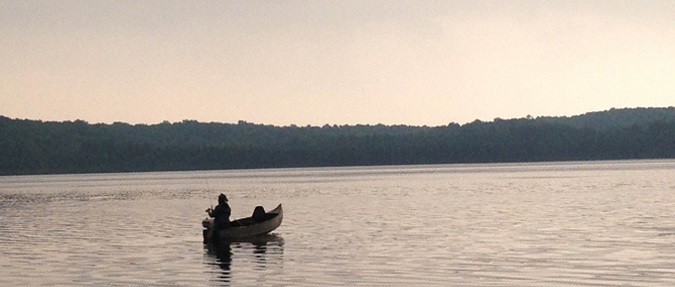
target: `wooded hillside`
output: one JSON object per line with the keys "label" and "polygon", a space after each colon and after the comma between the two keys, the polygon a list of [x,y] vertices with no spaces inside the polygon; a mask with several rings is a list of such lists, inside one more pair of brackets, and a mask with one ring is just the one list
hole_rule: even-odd
{"label": "wooded hillside", "polygon": [[236,124],[208,123],[189,121],[151,125],[107,124],[90,124],[84,121],[66,122],[48,122],[12,119],[0,116],[0,175],[59,173],[120,172],[295,167],[499,162],[675,158],[675,107],[663,108],[615,109],[570,117],[548,117],[495,120],[491,122],[476,121],[463,125],[453,124],[435,127],[369,125],[308,127],[281,127],[240,122]]}

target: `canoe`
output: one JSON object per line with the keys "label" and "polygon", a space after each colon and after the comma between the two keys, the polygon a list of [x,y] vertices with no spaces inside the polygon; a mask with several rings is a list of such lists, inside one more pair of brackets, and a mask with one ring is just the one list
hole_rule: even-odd
{"label": "canoe", "polygon": [[262,207],[256,207],[256,211],[254,212],[253,216],[234,220],[230,222],[230,227],[226,229],[214,229],[214,218],[207,218],[202,221],[204,241],[204,243],[213,243],[221,241],[231,241],[240,239],[244,239],[252,237],[266,234],[274,230],[281,225],[283,217],[283,211],[282,206],[280,203],[277,207],[270,211],[262,212]]}

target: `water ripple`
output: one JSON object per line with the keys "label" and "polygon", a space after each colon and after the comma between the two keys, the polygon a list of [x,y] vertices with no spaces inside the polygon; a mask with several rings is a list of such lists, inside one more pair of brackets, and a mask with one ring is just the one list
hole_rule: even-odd
{"label": "water ripple", "polygon": [[[649,163],[622,163],[615,168],[604,162],[595,169],[587,163],[576,169],[574,164],[427,167],[409,169],[405,167],[291,170],[54,176],[0,178],[0,286],[228,286],[551,286],[675,286],[675,250],[671,249],[675,228],[675,195],[672,174],[675,164],[651,169]],[[219,192],[228,193],[235,218],[249,216],[256,205],[270,207],[284,203],[285,222],[269,239],[252,242],[236,242],[217,248],[202,245],[199,223]]]}

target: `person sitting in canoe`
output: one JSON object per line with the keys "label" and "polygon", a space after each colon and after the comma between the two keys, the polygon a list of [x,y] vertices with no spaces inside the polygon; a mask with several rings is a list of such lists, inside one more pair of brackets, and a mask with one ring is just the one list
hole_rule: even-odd
{"label": "person sitting in canoe", "polygon": [[228,199],[225,195],[221,193],[218,198],[218,205],[213,209],[210,208],[206,210],[210,217],[214,218],[214,222],[215,228],[220,229],[224,229],[229,228],[230,224],[229,218],[231,214],[231,209],[228,203]]}

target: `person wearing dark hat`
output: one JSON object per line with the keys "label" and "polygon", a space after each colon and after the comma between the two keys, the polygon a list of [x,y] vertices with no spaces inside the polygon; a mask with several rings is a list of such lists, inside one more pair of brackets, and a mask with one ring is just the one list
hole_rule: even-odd
{"label": "person wearing dark hat", "polygon": [[225,195],[221,193],[218,198],[218,205],[213,209],[208,211],[209,216],[214,218],[214,222],[215,228],[220,229],[224,229],[229,228],[230,224],[229,218],[231,214],[231,209],[228,203],[228,199]]}

